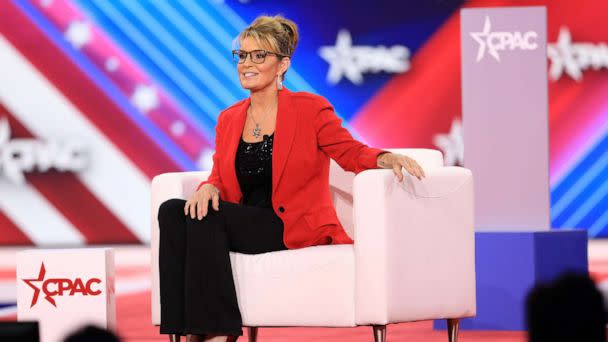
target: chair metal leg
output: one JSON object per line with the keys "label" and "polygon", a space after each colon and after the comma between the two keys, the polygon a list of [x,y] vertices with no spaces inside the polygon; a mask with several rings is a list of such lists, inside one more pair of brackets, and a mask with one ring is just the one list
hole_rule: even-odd
{"label": "chair metal leg", "polygon": [[180,336],[182,335],[176,334],[172,334],[170,335],[169,336],[170,342],[180,342]]}
{"label": "chair metal leg", "polygon": [[373,325],[373,329],[374,339],[375,342],[386,342],[386,325]]}
{"label": "chair metal leg", "polygon": [[251,342],[257,342],[258,328],[259,327],[247,327],[248,335],[248,341]]}
{"label": "chair metal leg", "polygon": [[449,342],[457,342],[458,338],[459,326],[459,319],[447,319],[447,324],[448,330],[447,328]]}

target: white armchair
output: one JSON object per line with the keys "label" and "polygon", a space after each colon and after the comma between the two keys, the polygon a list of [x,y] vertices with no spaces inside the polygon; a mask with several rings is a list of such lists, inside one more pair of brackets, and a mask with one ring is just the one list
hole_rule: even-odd
{"label": "white armchair", "polygon": [[[354,245],[326,245],[252,255],[230,252],[234,280],[243,323],[248,329],[249,341],[256,341],[258,327],[291,326],[353,327],[361,325],[372,325],[375,342],[386,341],[386,324],[433,319],[447,319],[449,341],[457,341],[459,318],[474,316],[476,312],[473,201],[473,180],[471,171],[461,167],[444,167],[441,151],[427,149],[387,149],[414,158],[424,169],[426,177],[420,181],[407,173],[403,183],[397,181],[391,169],[366,170],[357,175],[344,171],[332,160],[330,168],[330,185],[337,213],[348,234],[355,240]],[[158,208],[163,201],[172,198],[186,198],[210,172],[163,173],[152,180],[152,320],[154,325],[160,325],[160,309],[158,263]]]}

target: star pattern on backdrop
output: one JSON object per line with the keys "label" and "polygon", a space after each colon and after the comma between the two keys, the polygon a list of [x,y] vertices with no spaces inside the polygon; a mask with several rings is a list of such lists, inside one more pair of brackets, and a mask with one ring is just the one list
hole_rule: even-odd
{"label": "star pattern on backdrop", "polygon": [[464,157],[464,144],[463,129],[461,121],[455,118],[452,122],[449,133],[445,134],[436,134],[433,138],[433,143],[443,151],[444,157],[445,165],[450,166],[459,165],[463,165]]}
{"label": "star pattern on backdrop", "polygon": [[131,101],[134,106],[143,113],[147,113],[152,110],[157,108],[159,105],[159,100],[158,95],[156,90],[153,86],[140,84],[136,86],[136,87],[131,98]]}
{"label": "star pattern on backdrop", "polygon": [[64,34],[65,38],[74,48],[79,49],[91,41],[92,37],[92,28],[90,24],[84,21],[74,20],[68,26]]}
{"label": "star pattern on backdrop", "polygon": [[324,46],[319,49],[319,55],[330,65],[328,70],[327,79],[330,84],[336,84],[344,77],[355,84],[361,84],[363,81],[363,76],[355,60],[356,56],[353,50],[351,34],[346,30],[342,29],[338,33],[336,40],[335,46]]}

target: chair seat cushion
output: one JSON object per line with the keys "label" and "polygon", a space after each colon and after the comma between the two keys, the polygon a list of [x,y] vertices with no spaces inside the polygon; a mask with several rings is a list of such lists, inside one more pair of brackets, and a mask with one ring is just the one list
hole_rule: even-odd
{"label": "chair seat cushion", "polygon": [[336,245],[318,246],[252,255],[230,252],[230,256],[237,295],[244,326],[321,326],[350,327],[355,326],[354,279],[354,245]]}

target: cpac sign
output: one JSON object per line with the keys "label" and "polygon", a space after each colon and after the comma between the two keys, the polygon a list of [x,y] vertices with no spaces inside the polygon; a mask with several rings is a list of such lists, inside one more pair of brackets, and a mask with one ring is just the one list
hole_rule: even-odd
{"label": "cpac sign", "polygon": [[500,62],[499,51],[520,49],[521,50],[535,50],[538,46],[536,40],[538,36],[537,32],[533,31],[528,31],[523,33],[519,31],[510,32],[506,31],[491,31],[491,23],[490,18],[486,16],[482,32],[470,32],[471,37],[479,44],[479,47],[476,60],[478,62],[484,58],[486,52],[496,60]]}
{"label": "cpac sign", "polygon": [[410,51],[406,46],[400,45],[395,45],[388,47],[381,45],[375,47],[371,46],[353,46],[351,36],[348,31],[343,29],[338,32],[335,46],[324,46],[319,49],[319,55],[330,64],[329,70],[327,76],[327,82],[333,85],[336,84],[344,77],[353,83],[359,85],[363,83],[363,73],[377,73],[383,71],[389,73],[401,73],[407,71],[410,67]]}
{"label": "cpac sign", "polygon": [[25,181],[24,173],[34,171],[35,169],[41,172],[45,172],[52,168],[61,171],[70,171],[74,172],[82,170],[87,166],[87,161],[85,148],[82,143],[75,141],[68,141],[61,143],[57,141],[49,141],[45,142],[34,139],[26,138],[19,138],[10,140],[11,131],[7,118],[0,118],[0,175],[4,174],[5,177],[17,184],[23,184]]}
{"label": "cpac sign", "polygon": [[595,70],[602,68],[608,68],[608,46],[605,42],[596,44],[584,42],[573,43],[569,29],[565,27],[560,28],[558,39],[556,43],[548,44],[548,55],[551,61],[549,72],[550,79],[554,81],[558,80],[564,72],[573,79],[577,81],[581,80],[583,71],[591,68]]}
{"label": "cpac sign", "polygon": [[[114,329],[116,325],[114,258],[114,250],[107,248],[85,248],[67,249],[59,248],[47,249],[36,248],[16,252],[17,321],[38,321],[40,325],[40,342],[62,341],[67,334],[87,324],[91,324],[108,329]],[[56,270],[59,274],[51,270]]]}
{"label": "cpac sign", "polygon": [[[80,278],[71,279],[63,278],[54,278],[44,279],[46,272],[44,264],[42,262],[39,273],[38,278],[30,279],[22,279],[26,284],[34,290],[31,306],[32,308],[37,302],[41,291],[44,295],[44,299],[45,299],[54,306],[57,307],[54,297],[57,296],[73,296],[77,294],[85,296],[96,296],[101,294],[102,292],[99,285],[101,283],[101,279],[97,278],[91,278],[85,281]],[[42,283],[38,286],[33,283]]]}

